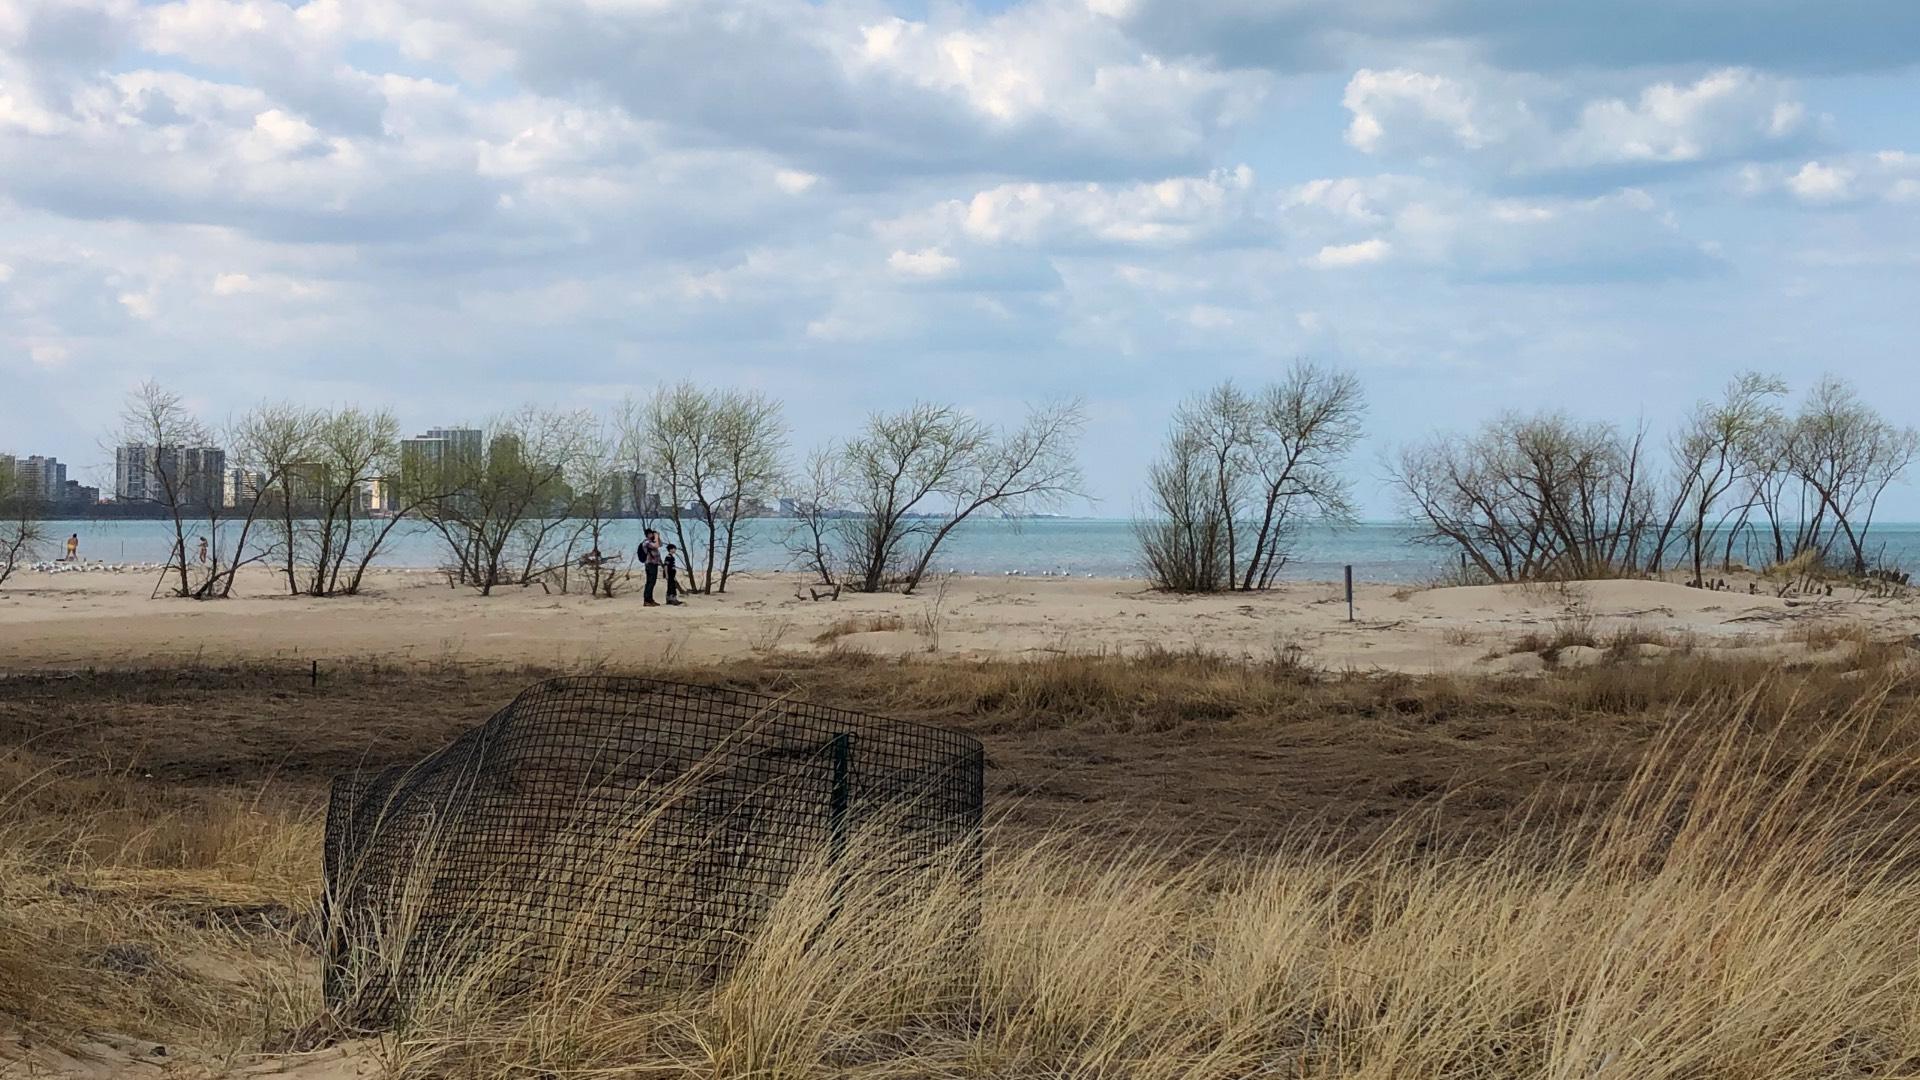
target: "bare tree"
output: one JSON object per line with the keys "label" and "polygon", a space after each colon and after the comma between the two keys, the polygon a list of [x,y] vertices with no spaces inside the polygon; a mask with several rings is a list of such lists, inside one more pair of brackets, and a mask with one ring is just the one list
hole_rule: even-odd
{"label": "bare tree", "polygon": [[917,554],[907,546],[932,531],[931,521],[913,516],[917,509],[943,489],[957,485],[967,462],[982,454],[993,433],[985,425],[949,406],[921,403],[899,413],[871,415],[863,433],[840,448],[843,511],[847,512],[835,529],[852,587],[863,592],[875,592],[903,583],[907,567]]}
{"label": "bare tree", "polygon": [[315,416],[311,411],[289,403],[264,403],[245,415],[236,426],[233,446],[239,468],[256,474],[250,501],[256,509],[250,519],[262,511],[270,515],[269,530],[271,538],[261,549],[263,557],[272,557],[277,562],[289,595],[300,592],[301,536],[300,515],[306,512],[306,494],[299,480],[302,469],[314,458]]}
{"label": "bare tree", "polygon": [[1269,588],[1291,555],[1290,542],[1301,520],[1351,522],[1354,513],[1349,488],[1338,468],[1361,437],[1365,405],[1360,383],[1353,375],[1302,362],[1294,365],[1284,380],[1265,389],[1255,403],[1247,455],[1255,501],[1254,530],[1240,579],[1240,589]]}
{"label": "bare tree", "polygon": [[1361,436],[1365,401],[1357,378],[1301,361],[1280,381],[1250,395],[1228,381],[1181,406],[1162,457],[1149,476],[1149,517],[1136,525],[1150,577],[1159,587],[1187,591],[1269,589],[1291,556],[1291,542],[1303,521],[1351,521],[1353,504],[1339,466]]}
{"label": "bare tree", "polygon": [[630,574],[620,567],[621,555],[612,549],[612,524],[626,504],[635,498],[628,487],[630,470],[625,466],[628,459],[618,442],[603,430],[596,430],[583,444],[582,450],[575,460],[575,472],[569,482],[575,492],[575,512],[580,522],[579,545],[587,549],[576,557],[568,550],[568,559],[585,571],[590,595],[613,599]]}
{"label": "bare tree", "polygon": [[[172,526],[173,545],[165,575],[172,580],[167,590],[177,597],[204,599],[223,594],[219,585],[224,579],[230,587],[231,574],[223,575],[226,553],[218,537],[225,477],[209,474],[206,451],[214,440],[210,430],[188,409],[180,395],[149,380],[129,394],[122,412],[117,447],[140,456],[146,479],[146,499],[165,511]],[[208,520],[209,560],[199,565],[188,544],[188,522],[203,514]],[[243,557],[235,551],[234,562]]]}
{"label": "bare tree", "polygon": [[1751,488],[1766,435],[1782,421],[1773,400],[1787,393],[1782,379],[1748,371],[1731,380],[1720,402],[1700,401],[1670,445],[1675,464],[1675,487],[1667,522],[1656,551],[1664,550],[1667,532],[1677,522],[1683,524],[1695,582],[1704,581],[1705,549],[1710,536],[1725,529],[1731,520],[1744,524],[1744,513],[1753,507],[1753,498],[1730,508],[1722,503],[1733,492]]}
{"label": "bare tree", "polygon": [[953,503],[939,518],[903,584],[909,594],[923,581],[939,545],[964,521],[978,511],[990,509],[1008,517],[1036,507],[1051,506],[1065,496],[1079,493],[1082,479],[1075,453],[1084,422],[1084,409],[1077,399],[1045,404],[1031,409],[1021,426],[993,434],[969,460],[962,460],[954,478],[957,482],[946,489]]}
{"label": "bare tree", "polygon": [[839,503],[844,491],[841,473],[842,456],[837,448],[827,447],[811,452],[801,470],[793,496],[794,524],[787,530],[786,545],[795,565],[815,575],[821,584],[837,590],[848,573],[840,552],[838,526],[843,511]]}
{"label": "bare tree", "polygon": [[445,540],[455,578],[487,595],[499,584],[532,584],[563,560],[580,523],[573,517],[577,493],[568,482],[596,427],[593,417],[583,412],[550,411],[528,408],[489,425],[484,453],[454,458],[410,477],[401,471],[402,495]]}
{"label": "bare tree", "polygon": [[1784,455],[1788,470],[1814,493],[1822,509],[1833,517],[1834,539],[1844,539],[1853,572],[1864,573],[1869,567],[1867,542],[1877,504],[1888,486],[1903,476],[1920,450],[1920,431],[1891,424],[1861,400],[1845,381],[1829,376],[1818,382],[1793,423]]}
{"label": "bare tree", "polygon": [[[212,573],[208,588],[210,594],[223,598],[231,597],[240,569],[271,557],[276,549],[256,542],[255,529],[268,509],[278,476],[264,448],[266,435],[262,418],[272,415],[272,407],[264,406],[244,416],[230,428],[225,441],[231,452],[225,462],[232,473],[241,478],[251,478],[234,483],[231,504],[221,502],[238,528],[231,550]],[[216,522],[209,521],[209,530],[217,535]],[[222,487],[226,486],[227,477],[221,477]]]}
{"label": "bare tree", "polygon": [[[722,487],[718,519],[708,523],[709,543],[716,526],[723,538],[717,591],[724,593],[737,555],[744,550],[743,518],[763,512],[766,501],[784,480],[787,431],[781,404],[759,393],[735,392],[722,395],[715,416],[718,429],[716,443]],[[715,592],[713,560],[710,549],[702,591]]]}
{"label": "bare tree", "polygon": [[1742,449],[1744,459],[1741,470],[1747,478],[1745,498],[1766,521],[1767,532],[1763,541],[1767,561],[1773,564],[1783,564],[1816,544],[1823,526],[1824,506],[1806,506],[1808,492],[1804,484],[1795,482],[1787,463],[1792,434],[1792,423],[1782,418],[1761,430]]}
{"label": "bare tree", "polygon": [[1558,414],[1523,416],[1509,414],[1488,423],[1472,438],[1443,435],[1404,448],[1389,470],[1411,516],[1427,530],[1422,539],[1454,549],[1490,581],[1590,578],[1637,571],[1648,557],[1646,540],[1656,532],[1653,494],[1645,478],[1645,431],[1625,433],[1607,424],[1577,422]]}
{"label": "bare tree", "polygon": [[26,494],[15,469],[0,463],[0,513],[5,517],[0,522],[0,586],[20,567],[36,557],[46,538],[44,528],[40,521],[38,501]]}
{"label": "bare tree", "polygon": [[399,423],[390,411],[348,407],[330,411],[316,411],[312,424],[312,453],[309,467],[301,471],[300,493],[312,508],[307,548],[311,555],[303,591],[315,597],[358,594],[368,569],[394,528],[407,517],[405,506],[390,507],[378,518],[372,514],[373,493],[398,469]]}
{"label": "bare tree", "polygon": [[1084,415],[1077,400],[1035,406],[1021,425],[1000,432],[951,406],[922,403],[898,412],[873,414],[858,437],[815,455],[808,470],[812,486],[831,485],[830,499],[820,489],[809,493],[811,527],[803,528],[803,562],[829,580],[837,570],[851,588],[869,593],[897,587],[910,594],[924,578],[940,545],[965,521],[983,510],[1009,517],[1054,504],[1079,490],[1080,474],[1074,455]]}
{"label": "bare tree", "polygon": [[397,470],[399,424],[388,410],[310,408],[288,404],[266,404],[249,413],[238,426],[233,444],[245,461],[257,465],[256,501],[271,515],[271,541],[263,550],[275,558],[289,593],[322,596],[353,595],[361,589],[367,571],[395,527],[406,518],[409,505],[388,506],[374,514],[374,492],[380,488],[392,503],[396,492],[385,480]]}
{"label": "bare tree", "polygon": [[1151,466],[1148,478],[1150,506],[1147,517],[1135,524],[1149,578],[1157,587],[1180,592],[1217,592],[1233,579],[1229,517],[1220,511],[1222,483],[1217,475],[1219,463],[1200,434],[1177,422],[1160,459]]}
{"label": "bare tree", "polygon": [[665,514],[689,563],[689,590],[696,592],[724,592],[736,557],[744,552],[746,541],[741,520],[758,513],[763,501],[780,484],[786,432],[780,404],[755,392],[704,389],[686,382],[662,389],[642,405],[627,405],[622,426],[636,469],[657,475],[665,488]]}

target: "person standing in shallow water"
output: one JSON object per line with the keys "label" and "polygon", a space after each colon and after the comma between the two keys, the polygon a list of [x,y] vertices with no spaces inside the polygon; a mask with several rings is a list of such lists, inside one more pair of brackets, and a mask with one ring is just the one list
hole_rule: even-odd
{"label": "person standing in shallow water", "polygon": [[655,590],[662,561],[660,537],[656,530],[647,529],[636,554],[644,567],[645,580],[643,594],[645,606],[659,606],[655,598]]}
{"label": "person standing in shallow water", "polygon": [[680,590],[677,579],[678,550],[675,544],[670,543],[666,545],[664,560],[664,569],[666,581],[666,604],[676,606],[681,605]]}
{"label": "person standing in shallow water", "polygon": [[70,535],[65,544],[65,557],[66,561],[71,562],[77,561],[77,557],[79,545],[77,532]]}

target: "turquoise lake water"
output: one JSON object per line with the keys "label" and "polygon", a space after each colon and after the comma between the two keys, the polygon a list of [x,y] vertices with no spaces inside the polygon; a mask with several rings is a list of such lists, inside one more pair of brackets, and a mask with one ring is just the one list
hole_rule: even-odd
{"label": "turquoise lake water", "polygon": [[[1015,521],[983,520],[966,523],[943,543],[934,568],[972,574],[1064,574],[1122,578],[1140,576],[1139,556],[1132,523],[1118,520],[1050,518]],[[1401,523],[1366,523],[1347,527],[1314,527],[1302,530],[1284,577],[1300,580],[1336,580],[1350,563],[1358,580],[1400,583],[1427,581],[1438,575],[1451,556],[1414,540],[1416,530]],[[164,561],[171,546],[171,523],[158,521],[80,520],[45,522],[48,534],[62,542],[69,533],[80,533],[82,559],[140,563]],[[396,528],[377,563],[391,567],[435,567],[447,561],[442,540],[426,526],[407,521]],[[792,522],[780,519],[757,519],[746,523],[744,550],[735,563],[747,570],[779,570],[791,565],[782,541]],[[1883,563],[1920,569],[1920,523],[1875,524],[1872,547],[1884,546]],[[615,549],[629,554],[638,541],[640,524],[621,520],[610,527]]]}

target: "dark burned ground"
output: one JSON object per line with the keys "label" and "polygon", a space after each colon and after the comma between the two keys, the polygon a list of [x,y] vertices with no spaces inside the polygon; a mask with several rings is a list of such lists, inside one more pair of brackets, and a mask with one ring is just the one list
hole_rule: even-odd
{"label": "dark burned ground", "polygon": [[[1018,832],[1063,824],[1088,826],[1133,843],[1197,850],[1265,847],[1305,836],[1365,842],[1418,807],[1433,811],[1418,820],[1435,836],[1484,839],[1505,832],[1523,808],[1538,826],[1618,789],[1640,751],[1687,695],[1731,677],[1724,670],[1607,671],[1526,684],[1387,677],[1334,679],[1169,660],[1160,665],[1088,659],[1049,664],[897,664],[842,660],[749,663],[669,673],[676,678],[776,693],[969,731],[983,738],[989,752],[988,806]],[[542,673],[378,667],[371,664],[330,666],[314,686],[307,671],[256,667],[0,678],[0,751],[20,747],[66,771],[115,773],[161,797],[197,798],[239,790],[267,800],[316,803],[336,773],[415,760],[491,714]]]}

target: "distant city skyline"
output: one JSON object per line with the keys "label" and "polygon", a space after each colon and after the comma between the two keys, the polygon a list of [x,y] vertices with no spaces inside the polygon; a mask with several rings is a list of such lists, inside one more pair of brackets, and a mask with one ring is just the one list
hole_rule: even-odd
{"label": "distant city skyline", "polygon": [[[1370,398],[1369,436],[1348,468],[1365,518],[1394,515],[1379,457],[1433,429],[1465,430],[1505,408],[1546,408],[1663,431],[1742,368],[1777,372],[1800,391],[1828,371],[1848,377],[1895,422],[1920,425],[1913,375],[1920,257],[1920,6],[1904,1],[1662,0],[1576,6],[1485,0],[1019,0],[724,0],[472,6],[428,0],[21,0],[0,35],[0,451],[59,457],[74,478],[110,484],[111,450],[100,450],[126,390],[153,376],[215,423],[263,400],[391,403],[408,432],[484,419],[520,403],[601,409],[679,378],[762,390],[786,403],[796,454],[917,397],[953,403],[1004,423],[1031,401],[1078,393],[1089,405],[1084,458],[1093,514],[1127,517],[1178,399],[1226,376],[1256,384],[1299,355],[1356,371]],[[1890,491],[1887,513],[1920,520],[1920,485]]]}

